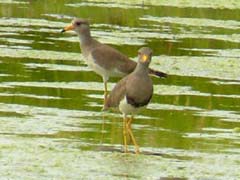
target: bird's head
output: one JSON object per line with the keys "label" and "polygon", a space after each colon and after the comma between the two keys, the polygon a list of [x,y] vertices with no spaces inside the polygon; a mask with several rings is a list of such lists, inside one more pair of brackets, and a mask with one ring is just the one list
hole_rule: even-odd
{"label": "bird's head", "polygon": [[153,52],[152,49],[151,49],[147,47],[143,47],[139,49],[138,52],[138,59],[139,63],[143,64],[148,66],[149,65],[151,61],[152,53]]}
{"label": "bird's head", "polygon": [[62,30],[61,32],[69,31],[72,30],[76,32],[76,33],[80,35],[86,32],[89,32],[89,21],[85,19],[76,18],[72,20],[71,24],[70,24],[63,29]]}

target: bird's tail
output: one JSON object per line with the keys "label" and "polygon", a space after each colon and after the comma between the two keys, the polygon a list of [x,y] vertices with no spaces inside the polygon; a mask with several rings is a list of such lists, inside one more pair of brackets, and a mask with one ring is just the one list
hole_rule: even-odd
{"label": "bird's tail", "polygon": [[156,70],[154,70],[150,68],[149,69],[149,74],[157,76],[162,78],[166,78],[167,76],[167,74]]}

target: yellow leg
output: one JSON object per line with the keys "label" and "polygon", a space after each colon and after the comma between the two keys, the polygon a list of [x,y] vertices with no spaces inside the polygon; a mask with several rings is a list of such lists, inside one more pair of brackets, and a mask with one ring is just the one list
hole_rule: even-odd
{"label": "yellow leg", "polygon": [[108,81],[104,82],[104,104],[105,104],[107,97],[108,93],[107,88],[107,82]]}
{"label": "yellow leg", "polygon": [[123,136],[124,148],[124,152],[127,153],[128,152],[127,141],[127,130],[126,132],[127,124],[127,120],[126,116],[124,116],[123,121]]}
{"label": "yellow leg", "polygon": [[131,140],[133,143],[135,147],[135,153],[138,154],[140,153],[139,149],[139,145],[138,145],[134,136],[132,132],[131,123],[133,119],[133,117],[129,118],[129,119],[127,123],[127,129],[128,133],[130,136]]}
{"label": "yellow leg", "polygon": [[131,128],[131,124],[133,120],[133,116],[129,117],[131,118],[128,118],[127,122],[127,126]]}

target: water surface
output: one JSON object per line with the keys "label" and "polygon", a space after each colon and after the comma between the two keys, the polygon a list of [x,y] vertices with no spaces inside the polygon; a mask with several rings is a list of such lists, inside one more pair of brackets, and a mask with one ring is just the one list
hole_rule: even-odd
{"label": "water surface", "polygon": [[[154,0],[144,1],[114,1],[96,0],[92,1],[68,0],[16,1],[0,0],[0,147],[0,174],[5,179],[84,179],[166,179],[170,178],[193,179],[240,179],[240,68],[239,31],[240,27],[239,14],[240,3],[236,0],[212,2],[201,0],[196,2],[190,1],[158,1]],[[151,67],[169,73],[168,79],[152,78],[154,82],[154,95],[149,107],[134,119],[133,132],[141,148],[142,154],[137,156],[131,153],[126,155],[122,152],[122,120],[120,114],[102,112],[103,94],[102,79],[88,68],[80,52],[78,39],[74,33],[61,34],[60,30],[70,22],[73,17],[89,18],[91,22],[92,35],[100,41],[110,45],[136,60],[137,50],[143,46],[150,46],[154,51]],[[108,84],[110,90],[119,79],[115,78]]]}

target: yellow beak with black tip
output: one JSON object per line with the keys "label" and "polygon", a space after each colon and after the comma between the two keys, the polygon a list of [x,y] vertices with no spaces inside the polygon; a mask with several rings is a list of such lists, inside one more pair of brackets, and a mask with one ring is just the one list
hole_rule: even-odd
{"label": "yellow beak with black tip", "polygon": [[64,33],[62,32],[73,30],[74,28],[72,24],[71,24],[67,26],[63,29],[62,30],[61,32]]}

